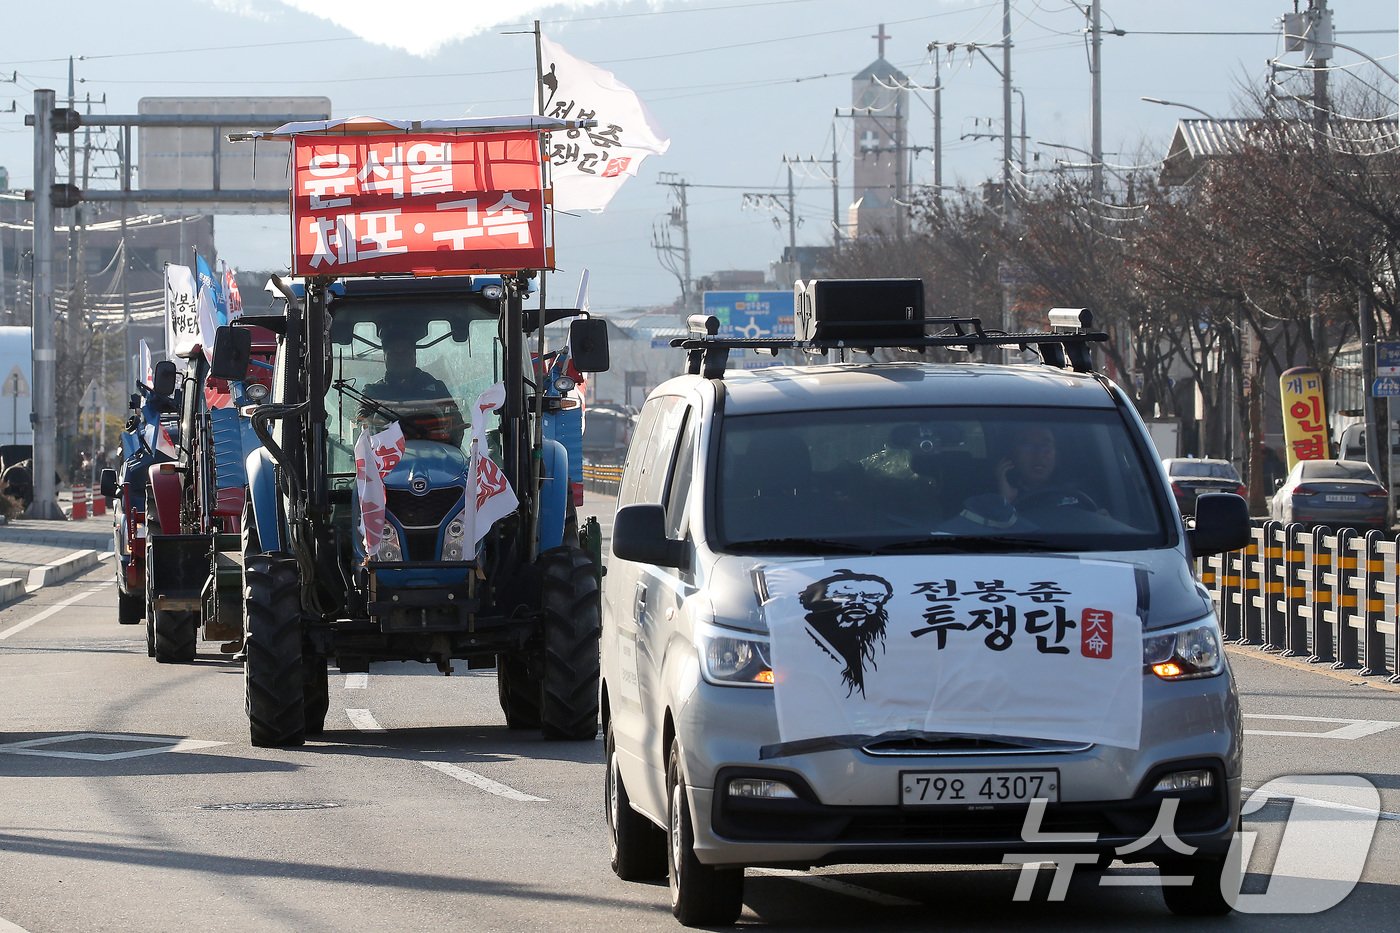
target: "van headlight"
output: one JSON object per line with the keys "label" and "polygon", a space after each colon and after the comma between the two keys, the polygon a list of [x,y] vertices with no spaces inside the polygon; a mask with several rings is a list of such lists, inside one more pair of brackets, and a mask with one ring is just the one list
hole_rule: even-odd
{"label": "van headlight", "polygon": [[699,629],[697,637],[703,675],[708,682],[718,685],[737,686],[771,687],[774,682],[768,638],[730,631],[706,624]]}
{"label": "van headlight", "polygon": [[1143,660],[1146,668],[1163,680],[1180,680],[1214,676],[1223,672],[1224,658],[1219,630],[1214,618],[1201,621],[1167,631],[1145,634],[1143,642]]}

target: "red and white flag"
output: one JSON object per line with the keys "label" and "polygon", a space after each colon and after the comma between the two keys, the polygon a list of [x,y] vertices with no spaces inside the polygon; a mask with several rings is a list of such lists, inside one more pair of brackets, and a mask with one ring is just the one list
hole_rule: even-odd
{"label": "red and white flag", "polygon": [[402,458],[406,447],[405,439],[398,424],[394,421],[382,431],[372,434],[367,428],[363,429],[355,445],[357,494],[360,506],[360,529],[365,548],[366,560],[376,557],[383,543],[387,499],[384,480]]}
{"label": "red and white flag", "polygon": [[473,408],[469,474],[464,514],[465,521],[470,529],[471,553],[475,553],[476,547],[496,521],[516,510],[520,503],[503,471],[490,457],[487,451],[486,427],[488,415],[503,405],[505,398],[504,384],[497,383],[484,391],[477,399]]}
{"label": "red and white flag", "polygon": [[243,309],[240,292],[237,283],[235,269],[224,264],[224,290],[228,316],[228,322],[232,322],[242,315]]}

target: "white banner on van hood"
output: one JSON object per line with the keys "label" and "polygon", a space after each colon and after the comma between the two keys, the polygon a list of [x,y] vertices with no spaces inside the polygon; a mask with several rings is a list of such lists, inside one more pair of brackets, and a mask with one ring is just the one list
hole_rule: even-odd
{"label": "white banner on van hood", "polygon": [[777,566],[764,571],[769,600],[763,605],[771,636],[780,742],[913,731],[1097,743],[1135,749],[1140,741],[1143,684],[1142,633],[1133,566],[1115,563],[1044,557],[1015,558],[953,555],[836,559]]}

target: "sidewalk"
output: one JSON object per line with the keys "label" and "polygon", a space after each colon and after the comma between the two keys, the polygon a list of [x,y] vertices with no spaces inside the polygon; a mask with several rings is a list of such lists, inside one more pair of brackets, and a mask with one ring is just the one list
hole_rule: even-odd
{"label": "sidewalk", "polygon": [[[51,521],[21,518],[0,525],[0,580],[17,578],[26,582],[34,569],[62,560],[79,551],[92,550],[99,554],[110,552],[113,546],[112,520],[109,514],[81,521]],[[0,603],[8,601],[0,589]]]}

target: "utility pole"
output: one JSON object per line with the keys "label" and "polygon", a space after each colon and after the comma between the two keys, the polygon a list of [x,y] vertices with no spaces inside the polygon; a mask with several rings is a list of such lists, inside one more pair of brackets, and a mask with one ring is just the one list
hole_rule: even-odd
{"label": "utility pole", "polygon": [[787,163],[787,183],[789,243],[788,259],[789,273],[789,278],[795,281],[797,277],[796,272],[798,265],[796,252],[795,231],[796,222],[795,217],[795,197],[792,164]]}
{"label": "utility pole", "polygon": [[58,505],[54,481],[56,428],[55,365],[52,277],[54,239],[53,212],[55,91],[36,88],[34,100],[34,189],[32,321],[33,367],[33,441],[32,480],[34,497],[27,513],[32,518],[61,520],[64,516]]}
{"label": "utility pole", "polygon": [[[677,199],[677,206],[672,208],[667,223],[659,227],[654,227],[652,244],[662,265],[680,280],[682,306],[687,314],[693,309],[693,297],[690,242],[688,225],[687,182],[675,173],[662,172],[658,177],[658,183],[669,186]],[[681,232],[682,243],[679,248],[672,244],[669,227],[678,227]],[[675,255],[679,253],[679,266]]]}
{"label": "utility pole", "polygon": [[[835,147],[836,140],[835,128],[833,124],[833,149],[830,161],[830,174],[823,173],[832,184],[833,230],[833,243],[839,245],[841,237],[838,162]],[[789,166],[789,173],[791,177],[791,164],[809,164],[815,166],[822,165],[822,161],[813,156],[804,158],[784,156],[782,161]]]}
{"label": "utility pole", "polygon": [[1003,65],[1002,69],[1003,87],[1003,168],[1002,174],[1003,184],[1002,197],[1003,215],[1005,219],[1009,219],[1011,214],[1012,116],[1011,71],[1011,0],[1003,0]]}
{"label": "utility pole", "polygon": [[1331,53],[1332,23],[1331,14],[1326,5],[1326,0],[1310,0],[1308,33],[1311,38],[1309,53],[1309,63],[1313,69],[1313,124],[1315,135],[1319,140],[1325,135],[1330,107],[1328,95],[1328,64]]}
{"label": "utility pole", "polygon": [[1091,13],[1091,134],[1091,159],[1092,163],[1091,186],[1094,201],[1103,201],[1103,187],[1102,113],[1101,96],[1102,89],[1101,72],[1101,54],[1102,36],[1100,15],[1101,11],[1100,0],[1092,0]]}
{"label": "utility pole", "polygon": [[935,78],[933,90],[934,150],[933,157],[935,196],[936,202],[941,203],[943,186],[942,179],[942,137],[941,114],[941,66],[939,60],[939,54],[940,50],[936,43],[932,47],[935,59]]}

